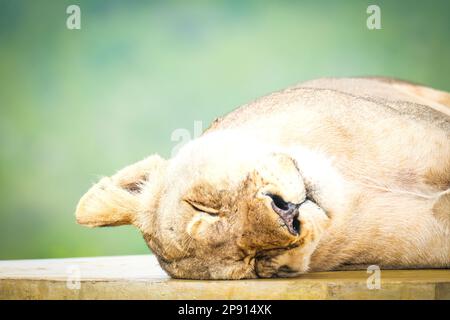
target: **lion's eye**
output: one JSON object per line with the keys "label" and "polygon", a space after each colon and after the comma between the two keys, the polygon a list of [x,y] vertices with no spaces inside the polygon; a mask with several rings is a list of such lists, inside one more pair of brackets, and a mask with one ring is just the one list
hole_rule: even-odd
{"label": "lion's eye", "polygon": [[217,215],[219,212],[219,210],[209,207],[208,207],[197,202],[195,202],[191,200],[185,200],[194,210],[210,214],[211,215]]}

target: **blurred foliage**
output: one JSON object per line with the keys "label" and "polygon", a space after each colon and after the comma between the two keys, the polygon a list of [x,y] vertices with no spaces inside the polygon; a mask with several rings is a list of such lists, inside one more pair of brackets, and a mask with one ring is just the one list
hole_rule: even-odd
{"label": "blurred foliage", "polygon": [[[0,259],[34,258],[147,253],[148,249],[137,230],[132,227],[88,229],[76,225],[73,214],[78,199],[99,176],[112,174],[115,170],[155,152],[167,157],[175,143],[169,137],[176,128],[193,129],[194,120],[202,120],[205,129],[211,120],[257,97],[304,80],[325,76],[370,75],[392,76],[422,83],[450,91],[449,1],[375,1],[381,7],[382,31],[366,29],[367,7],[372,1],[152,1],[43,1],[0,0],[0,193]],[[82,30],[66,29],[66,7],[70,4],[80,4],[82,15]]]}

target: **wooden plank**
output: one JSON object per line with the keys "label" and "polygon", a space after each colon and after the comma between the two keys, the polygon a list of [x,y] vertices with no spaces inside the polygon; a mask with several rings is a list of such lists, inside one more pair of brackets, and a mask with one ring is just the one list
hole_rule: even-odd
{"label": "wooden plank", "polygon": [[381,270],[381,288],[370,290],[367,285],[367,280],[370,275],[365,270],[325,272],[306,274],[294,279],[263,279],[228,281],[171,280],[161,269],[153,255],[134,256],[58,259],[0,261],[0,299],[450,299],[450,270]]}

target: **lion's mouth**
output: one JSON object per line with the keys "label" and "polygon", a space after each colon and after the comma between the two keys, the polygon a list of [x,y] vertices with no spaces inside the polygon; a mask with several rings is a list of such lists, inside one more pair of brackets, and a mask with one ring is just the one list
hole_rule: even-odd
{"label": "lion's mouth", "polygon": [[289,202],[284,201],[284,199],[278,195],[269,193],[265,194],[272,199],[271,206],[274,211],[278,214],[283,221],[289,232],[294,236],[298,236],[300,232],[300,223],[298,219],[299,214],[298,210],[301,204],[297,204]]}

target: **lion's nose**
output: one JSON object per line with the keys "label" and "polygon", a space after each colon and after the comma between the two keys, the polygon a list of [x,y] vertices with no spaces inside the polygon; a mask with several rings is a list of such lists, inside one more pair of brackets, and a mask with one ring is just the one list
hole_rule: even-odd
{"label": "lion's nose", "polygon": [[296,204],[289,202],[284,201],[284,199],[278,195],[272,194],[265,194],[272,199],[271,206],[274,211],[281,217],[288,229],[290,233],[296,236],[299,235],[300,229],[300,224],[298,220],[298,216],[299,214],[298,209],[301,204]]}

